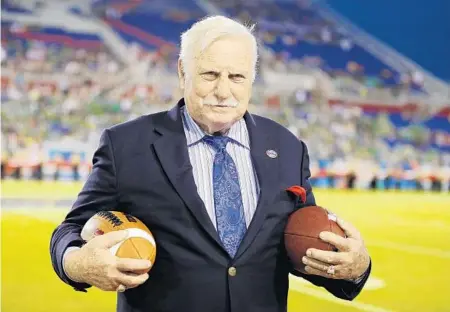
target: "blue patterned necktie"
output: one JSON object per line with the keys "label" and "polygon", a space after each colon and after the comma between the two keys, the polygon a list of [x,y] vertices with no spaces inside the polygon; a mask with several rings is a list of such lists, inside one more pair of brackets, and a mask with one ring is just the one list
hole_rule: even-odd
{"label": "blue patterned necktie", "polygon": [[213,165],[213,182],[214,200],[217,228],[220,238],[226,250],[232,258],[235,256],[241,241],[246,231],[246,227],[243,204],[237,169],[233,160],[226,150],[226,146],[230,139],[224,136],[205,136],[203,139],[206,143],[213,147],[216,152]]}

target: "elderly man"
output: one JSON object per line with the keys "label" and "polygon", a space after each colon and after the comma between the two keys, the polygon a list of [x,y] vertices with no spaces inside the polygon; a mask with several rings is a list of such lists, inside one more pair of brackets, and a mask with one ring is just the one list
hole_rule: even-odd
{"label": "elderly man", "polygon": [[[336,246],[340,252],[329,252],[312,249],[304,259],[309,275],[295,271],[287,258],[283,242],[283,232],[288,216],[297,208],[285,190],[292,185],[302,185],[307,191],[306,205],[316,205],[309,181],[309,158],[306,146],[286,129],[272,121],[247,112],[257,61],[257,43],[250,29],[228,18],[217,16],[200,21],[182,35],[179,65],[179,81],[185,97],[171,110],[141,117],[105,130],[93,160],[93,170],[67,217],[52,235],[51,253],[54,269],[62,280],[76,289],[84,291],[91,286],[110,291],[118,291],[117,311],[222,312],[274,312],[287,310],[288,274],[293,273],[325,288],[339,298],[351,300],[359,294],[370,273],[370,259],[359,232],[346,222],[338,221],[348,235],[346,239],[324,231],[322,238]],[[107,248],[126,238],[126,233],[118,231],[97,237],[85,244],[80,237],[81,228],[91,216],[100,210],[119,210],[132,214],[147,224],[154,234],[158,248],[157,260],[148,275],[132,273],[149,266],[146,260],[120,259],[111,255]]]}

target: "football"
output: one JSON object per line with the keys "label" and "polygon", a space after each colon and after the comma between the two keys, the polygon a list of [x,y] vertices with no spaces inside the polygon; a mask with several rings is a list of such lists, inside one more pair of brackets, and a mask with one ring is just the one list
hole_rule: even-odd
{"label": "football", "polygon": [[117,257],[124,258],[145,259],[151,262],[150,268],[137,273],[142,274],[148,272],[154,264],[156,256],[156,245],[155,240],[151,232],[145,224],[137,218],[129,214],[117,211],[100,211],[90,218],[83,227],[81,234],[83,240],[88,241],[96,236],[105,234],[109,232],[120,230],[127,230],[129,234],[128,238],[110,248],[111,253]]}
{"label": "football", "polygon": [[333,245],[323,241],[319,237],[320,232],[325,231],[332,232],[340,236],[345,237],[345,233],[336,222],[336,216],[324,208],[317,206],[307,206],[299,209],[290,215],[287,222],[284,233],[284,240],[287,253],[295,269],[305,274],[304,265],[302,261],[303,256],[306,256],[306,252],[309,248],[313,248],[328,251],[338,251]]}

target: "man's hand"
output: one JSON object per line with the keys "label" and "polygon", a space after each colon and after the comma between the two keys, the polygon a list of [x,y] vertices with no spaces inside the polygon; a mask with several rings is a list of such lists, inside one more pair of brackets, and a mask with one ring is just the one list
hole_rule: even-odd
{"label": "man's hand", "polygon": [[106,291],[126,290],[123,288],[133,288],[138,286],[145,282],[148,278],[148,273],[139,275],[132,272],[149,268],[150,264],[148,260],[119,258],[113,255],[109,250],[109,248],[126,239],[128,234],[126,230],[123,231],[116,231],[95,237],[78,250],[70,251],[66,256],[64,262],[64,269],[69,278],[76,282],[83,282]]}
{"label": "man's hand", "polygon": [[360,233],[354,226],[338,218],[337,222],[348,238],[344,238],[331,232],[320,232],[320,239],[333,245],[338,249],[338,252],[330,251],[325,251],[312,248],[307,250],[307,256],[303,258],[303,262],[306,266],[305,271],[310,274],[319,275],[327,278],[351,280],[355,280],[362,276],[368,268],[370,263],[370,258]]}

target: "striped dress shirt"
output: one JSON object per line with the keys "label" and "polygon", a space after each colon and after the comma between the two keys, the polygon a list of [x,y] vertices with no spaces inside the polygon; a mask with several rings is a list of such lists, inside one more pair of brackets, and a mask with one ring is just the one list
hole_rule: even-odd
{"label": "striped dress shirt", "polygon": [[[215,155],[215,150],[201,139],[207,134],[195,123],[185,107],[182,107],[183,125],[188,147],[188,151],[191,164],[193,168],[193,173],[199,196],[203,200],[208,214],[213,224],[217,228],[214,202],[213,185],[213,162]],[[238,172],[244,210],[246,225],[248,227],[252,219],[256,209],[259,195],[259,185],[256,174],[251,160],[249,138],[247,127],[243,118],[233,124],[227,135],[231,140],[227,145],[226,150],[230,155],[235,163]]]}

